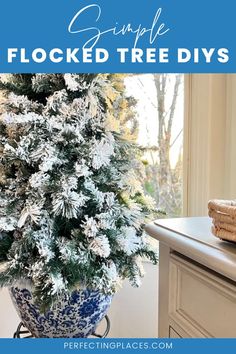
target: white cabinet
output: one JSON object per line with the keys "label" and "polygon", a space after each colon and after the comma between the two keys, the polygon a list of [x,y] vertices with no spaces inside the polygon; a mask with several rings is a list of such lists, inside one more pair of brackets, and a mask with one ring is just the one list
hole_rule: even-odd
{"label": "white cabinet", "polygon": [[214,238],[210,231],[210,220],[206,218],[185,218],[178,219],[161,220],[147,226],[147,232],[160,241],[159,308],[159,336],[172,338],[191,337],[199,338],[204,337],[236,337],[236,244],[231,244]]}
{"label": "white cabinet", "polygon": [[181,338],[181,337],[170,325],[169,332],[169,337],[172,338]]}

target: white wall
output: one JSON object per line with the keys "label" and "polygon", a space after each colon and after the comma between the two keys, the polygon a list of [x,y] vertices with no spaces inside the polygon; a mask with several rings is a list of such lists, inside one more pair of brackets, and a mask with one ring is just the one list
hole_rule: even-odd
{"label": "white wall", "polygon": [[207,215],[207,204],[209,199],[236,199],[236,141],[235,137],[236,119],[236,75],[227,74],[193,74],[188,77],[186,88],[186,103],[185,142],[184,146],[185,162],[184,174],[185,204],[185,214],[189,216],[198,216]]}
{"label": "white wall", "polygon": [[225,149],[225,164],[224,168],[225,172],[225,180],[227,181],[224,186],[225,198],[230,199],[236,199],[236,141],[235,137],[236,129],[236,75],[234,74],[226,75],[227,79],[227,86],[226,109],[226,133],[225,140],[226,144]]}
{"label": "white wall", "polygon": [[19,322],[19,319],[13,306],[7,289],[4,289],[0,291],[0,312],[1,316],[0,325],[0,338],[7,338],[12,337],[14,333]]}
{"label": "white wall", "polygon": [[127,283],[125,283],[123,288],[115,297],[109,314],[112,322],[112,326],[110,334],[110,337],[126,338],[142,338],[157,337],[158,333],[158,267],[154,266],[150,263],[146,263],[145,266],[146,274],[143,280],[143,285],[138,289],[134,289]]}
{"label": "white wall", "polygon": [[[157,330],[158,314],[157,310],[158,292],[158,268],[149,263],[145,263],[146,276],[143,280],[143,284],[141,288],[137,289],[132,288],[128,283],[125,283],[121,291],[115,295],[109,314],[111,325],[110,337],[124,338],[135,337],[139,338],[152,337],[157,337],[158,329]],[[19,322],[19,319],[11,302],[7,289],[0,291],[0,312],[1,316],[0,325],[0,338],[7,338],[12,336]],[[101,334],[103,330],[103,323],[99,331]]]}

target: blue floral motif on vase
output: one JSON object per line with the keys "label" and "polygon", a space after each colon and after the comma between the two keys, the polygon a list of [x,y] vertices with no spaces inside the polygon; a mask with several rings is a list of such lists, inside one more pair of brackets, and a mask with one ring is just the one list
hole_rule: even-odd
{"label": "blue floral motif on vase", "polygon": [[27,289],[18,285],[9,289],[11,297],[19,316],[21,319],[25,327],[31,332],[34,337],[41,338],[85,338],[94,333],[97,326],[106,314],[110,306],[112,300],[112,296],[104,294],[98,291],[90,290],[86,289],[73,291],[70,296],[64,296],[59,299],[45,314],[41,312],[39,308],[34,302],[30,287]]}

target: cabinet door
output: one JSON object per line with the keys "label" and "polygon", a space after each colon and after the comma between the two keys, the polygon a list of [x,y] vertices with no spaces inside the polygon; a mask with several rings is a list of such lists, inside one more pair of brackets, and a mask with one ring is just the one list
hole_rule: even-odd
{"label": "cabinet door", "polygon": [[169,330],[169,338],[182,338],[170,325]]}
{"label": "cabinet door", "polygon": [[236,337],[236,285],[224,278],[203,267],[197,265],[173,253],[170,258],[170,269],[169,278],[170,284],[169,303],[169,317],[176,323],[191,337]]}

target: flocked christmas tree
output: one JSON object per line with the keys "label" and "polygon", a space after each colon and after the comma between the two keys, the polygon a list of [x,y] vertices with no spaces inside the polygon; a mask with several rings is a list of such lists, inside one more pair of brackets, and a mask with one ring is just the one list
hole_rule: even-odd
{"label": "flocked christmas tree", "polygon": [[28,280],[33,284],[36,300],[44,307],[49,305],[57,296],[76,288],[86,287],[100,290],[110,294],[116,291],[121,279],[128,278],[134,286],[139,286],[142,272],[141,257],[147,257],[156,263],[157,257],[147,242],[143,229],[144,224],[153,207],[151,200],[145,197],[134,171],[137,171],[139,150],[135,144],[122,138],[119,125],[111,124],[111,111],[112,101],[107,93],[113,90],[116,101],[121,93],[116,91],[110,76],[105,75],[65,74],[37,74],[33,75],[2,75],[0,86],[5,92],[6,98],[3,105],[3,113],[0,119],[0,156],[1,160],[0,173],[0,282],[2,286],[12,284],[23,279]]}

